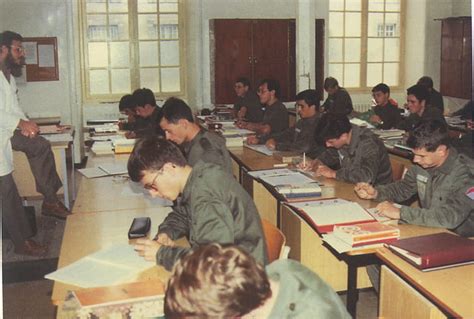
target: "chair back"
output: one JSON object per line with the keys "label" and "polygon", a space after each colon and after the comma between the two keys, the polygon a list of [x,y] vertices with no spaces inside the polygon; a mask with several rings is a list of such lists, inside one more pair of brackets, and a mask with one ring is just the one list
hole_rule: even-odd
{"label": "chair back", "polygon": [[280,258],[285,247],[286,239],[283,233],[276,226],[272,225],[268,220],[262,219],[262,224],[266,242],[269,262],[270,263]]}

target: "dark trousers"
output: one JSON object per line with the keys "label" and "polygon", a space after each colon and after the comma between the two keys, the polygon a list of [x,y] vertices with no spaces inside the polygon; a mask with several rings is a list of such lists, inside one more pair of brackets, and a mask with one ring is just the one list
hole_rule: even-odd
{"label": "dark trousers", "polygon": [[21,245],[24,241],[32,236],[32,230],[26,216],[26,213],[23,207],[21,199],[11,173],[4,176],[0,176],[0,187],[1,195],[0,199],[1,203],[2,229],[3,231],[7,231],[14,245],[17,246]]}
{"label": "dark trousers", "polygon": [[36,189],[39,193],[43,194],[45,201],[49,202],[53,202],[57,201],[56,193],[62,185],[62,183],[56,171],[56,167],[53,152],[52,153],[50,142],[40,136],[30,138],[22,135],[20,131],[16,131],[11,139],[12,148],[17,151],[20,151],[25,153],[28,159],[32,173],[35,179]]}

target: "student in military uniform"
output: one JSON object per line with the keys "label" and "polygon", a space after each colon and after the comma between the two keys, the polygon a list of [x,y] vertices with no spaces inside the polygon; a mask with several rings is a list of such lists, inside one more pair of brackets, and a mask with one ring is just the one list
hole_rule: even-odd
{"label": "student in military uniform", "polygon": [[145,125],[145,120],[141,117],[137,116],[135,109],[136,104],[135,100],[131,94],[126,94],[120,99],[119,104],[119,112],[127,117],[127,121],[123,121],[119,122],[119,129],[124,130],[133,131],[142,127]]}
{"label": "student in military uniform", "polygon": [[137,142],[128,162],[128,170],[131,180],[141,183],[153,197],[158,196],[173,201],[177,200],[173,210],[159,227],[155,240],[139,240],[134,248],[148,260],[156,260],[157,264],[162,265],[169,271],[180,257],[189,252],[190,248],[178,247],[174,244],[175,240],[184,236],[188,238],[190,245],[194,247],[212,242],[237,245],[249,253],[259,262],[263,264],[267,264],[267,255],[265,239],[259,214],[253,201],[249,195],[235,179],[218,165],[199,161],[192,167],[188,165],[180,150],[172,143],[156,136],[149,136]]}
{"label": "student in military uniform", "polygon": [[433,81],[431,77],[427,76],[422,76],[417,82],[417,84],[426,87],[429,93],[428,104],[433,107],[438,108],[441,112],[442,115],[444,112],[444,103],[442,95],[438,91],[434,89],[433,84],[434,86]]}
{"label": "student in military uniform", "polygon": [[179,145],[183,151],[189,165],[194,166],[200,160],[205,162],[212,163],[219,165],[226,171],[232,174],[232,164],[230,156],[225,144],[225,139],[217,134],[208,131],[200,127],[194,120],[192,112],[188,105],[180,99],[172,97],[167,100],[163,106],[163,116],[160,122],[160,126],[164,131],[166,139],[171,141]]}
{"label": "student in military uniform", "polygon": [[190,317],[195,318],[319,318],[350,318],[339,296],[319,276],[296,261],[285,259],[276,261],[269,265],[265,269],[243,250],[234,246],[222,246],[218,244],[209,244],[198,248],[180,260],[177,264],[169,281],[165,295],[165,316],[170,319]]}
{"label": "student in military uniform", "polygon": [[348,92],[344,88],[340,87],[337,80],[332,77],[327,77],[324,82],[324,88],[328,95],[326,100],[322,106],[323,112],[335,113],[340,114],[348,115],[352,113],[353,109],[352,101],[350,96]]}
{"label": "student in military uniform", "polygon": [[150,89],[146,88],[142,88],[134,91],[132,96],[135,103],[134,110],[137,116],[141,118],[135,125],[134,130],[129,132],[126,136],[129,138],[140,138],[145,136],[157,134],[163,136],[164,134],[158,124],[162,116],[161,108],[157,106],[154,94]]}
{"label": "student in military uniform", "polygon": [[[469,237],[474,236],[474,181],[472,173],[474,168],[472,160],[461,154],[451,147],[446,126],[442,123],[434,121],[422,123],[410,133],[407,142],[408,146],[413,148],[415,165],[408,170],[403,179],[388,185],[382,185],[374,187],[366,183],[357,184],[355,190],[359,197],[366,199],[375,199],[382,202],[376,207],[380,212],[390,218],[400,220],[407,223],[426,226],[447,228],[463,236]],[[417,194],[420,201],[420,207],[401,206],[397,207],[392,202],[402,202],[408,199]]]}
{"label": "student in military uniform", "polygon": [[296,101],[297,111],[300,117],[295,126],[288,129],[279,134],[274,135],[274,136],[265,142],[268,149],[281,151],[289,151],[308,152],[318,147],[314,138],[314,131],[320,116],[319,113],[319,101],[315,90],[308,89],[299,93],[296,97]]}
{"label": "student in military uniform", "polygon": [[258,96],[250,87],[250,82],[246,77],[242,77],[237,79],[234,85],[234,89],[237,96],[237,99],[234,105],[234,109],[235,117],[239,120],[245,120],[249,122],[257,123],[262,121],[264,112]]}
{"label": "student in military uniform", "polygon": [[407,89],[407,104],[410,114],[407,118],[403,119],[398,125],[397,128],[407,131],[410,131],[421,122],[430,121],[438,121],[447,125],[442,112],[437,108],[433,107],[428,104],[429,97],[429,93],[425,86],[417,84]]}
{"label": "student in military uniform", "polygon": [[388,154],[383,142],[374,134],[370,130],[351,124],[345,115],[328,113],[322,116],[315,130],[315,137],[318,143],[322,145],[326,145],[327,149],[314,160],[309,163],[305,169],[311,169],[315,171],[317,176],[322,176],[353,183],[364,182],[377,185],[390,183],[392,180],[392,172]]}
{"label": "student in military uniform", "polygon": [[396,128],[398,124],[402,119],[401,117],[400,110],[393,100],[390,99],[390,90],[389,86],[383,83],[381,83],[373,87],[372,92],[373,97],[377,105],[373,109],[373,113],[368,120],[379,129],[387,130],[388,129]]}

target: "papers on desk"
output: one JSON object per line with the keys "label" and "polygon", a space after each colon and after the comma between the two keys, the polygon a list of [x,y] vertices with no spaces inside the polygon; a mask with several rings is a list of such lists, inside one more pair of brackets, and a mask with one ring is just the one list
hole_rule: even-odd
{"label": "papers on desk", "polygon": [[259,145],[252,145],[244,144],[244,146],[258,152],[268,156],[272,156],[273,155],[273,151],[269,149],[264,145],[263,144]]}
{"label": "papers on desk", "polygon": [[386,130],[376,129],[372,131],[382,139],[398,139],[402,138],[405,132],[404,130],[392,129]]}
{"label": "papers on desk", "polygon": [[60,133],[58,134],[52,134],[40,135],[44,138],[51,142],[68,142],[73,141],[73,137],[71,133]]}
{"label": "papers on desk", "polygon": [[351,251],[355,251],[374,248],[378,248],[383,247],[383,243],[379,243],[375,244],[353,247],[351,245],[344,241],[339,238],[332,233],[328,233],[322,235],[323,240],[335,250],[339,253],[343,253]]}
{"label": "papers on desk", "polygon": [[292,186],[306,184],[316,183],[316,181],[302,173],[301,172],[283,168],[284,169],[274,169],[254,171],[249,172],[249,175],[262,181],[272,186]]}
{"label": "papers on desk", "polygon": [[358,126],[370,128],[374,128],[375,127],[371,124],[363,120],[356,118],[351,118],[350,121],[350,123]]}
{"label": "papers on desk", "polygon": [[117,244],[87,256],[65,267],[61,268],[56,271],[46,275],[45,278],[85,288],[115,285],[133,280],[139,273],[151,267],[155,266],[155,262],[150,262],[139,256],[130,244]]}
{"label": "papers on desk", "polygon": [[110,155],[114,154],[112,146],[112,142],[108,141],[95,141],[91,148],[91,151],[96,155]]}
{"label": "papers on desk", "polygon": [[99,177],[115,175],[128,174],[127,165],[126,163],[105,163],[98,166],[98,167],[79,169],[78,170],[79,173],[88,178],[95,178]]}

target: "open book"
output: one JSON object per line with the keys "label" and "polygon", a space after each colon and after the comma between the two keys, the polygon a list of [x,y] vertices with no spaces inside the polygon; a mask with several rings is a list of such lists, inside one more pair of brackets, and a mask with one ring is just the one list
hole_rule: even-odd
{"label": "open book", "polygon": [[88,178],[93,178],[106,176],[117,175],[128,174],[127,165],[126,163],[121,164],[111,163],[105,163],[103,164],[102,164],[97,167],[90,168],[78,169],[78,172]]}

